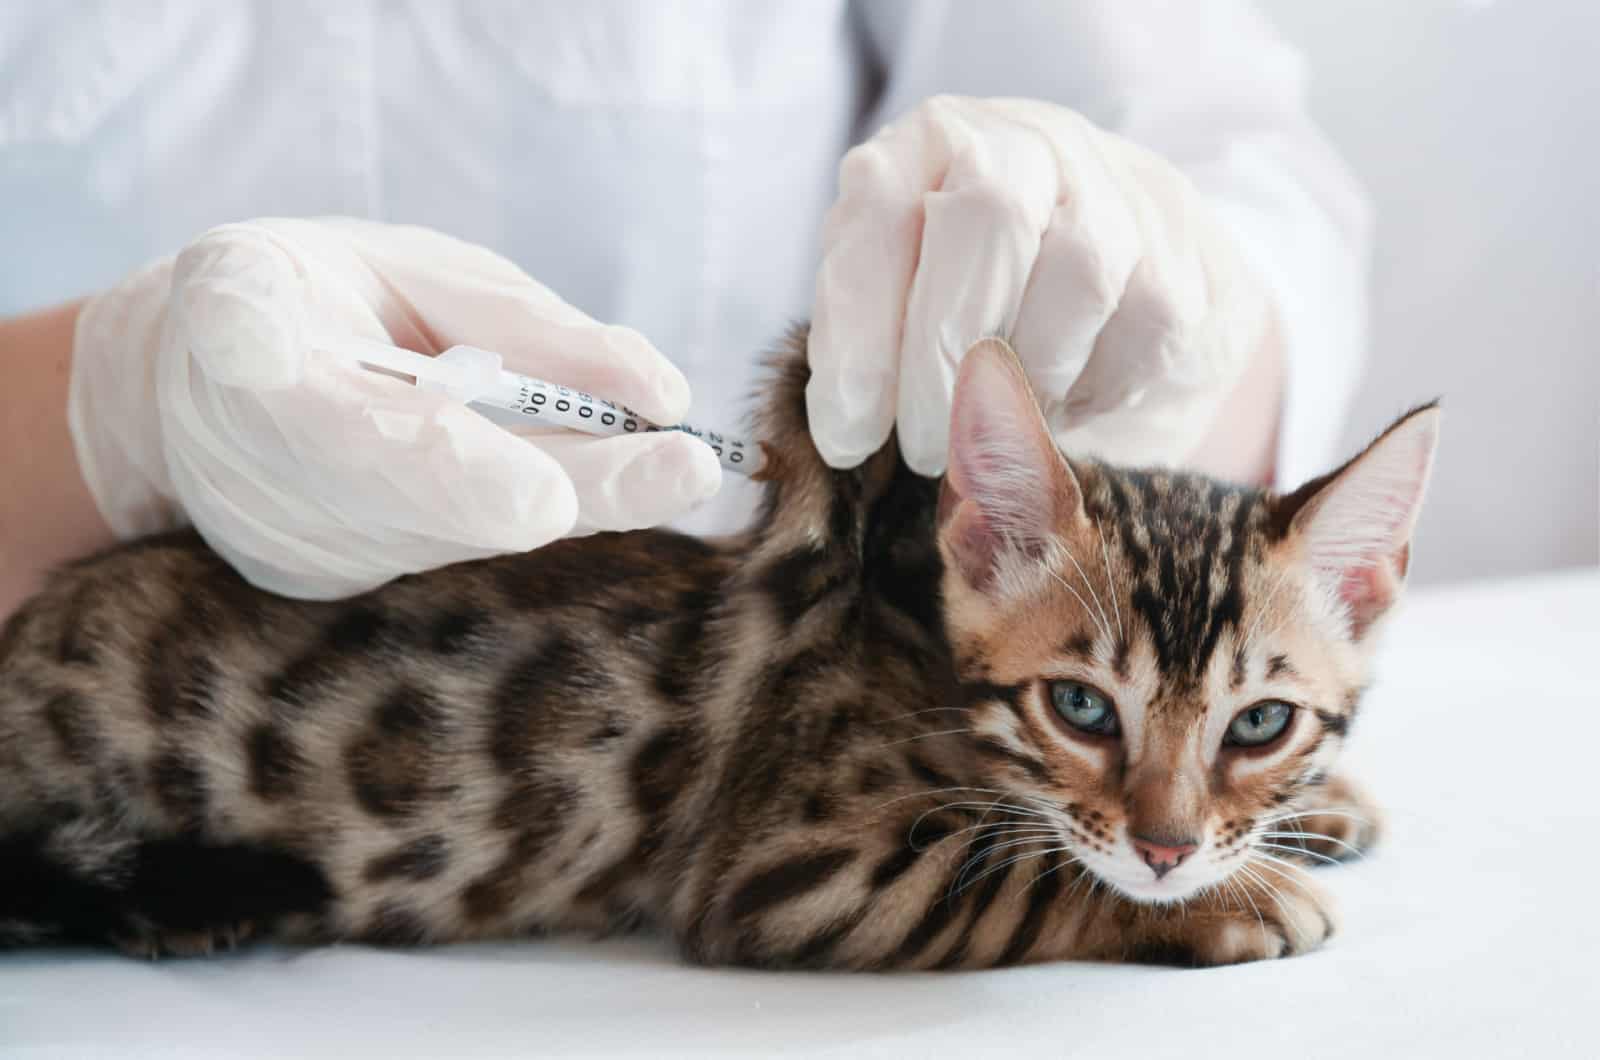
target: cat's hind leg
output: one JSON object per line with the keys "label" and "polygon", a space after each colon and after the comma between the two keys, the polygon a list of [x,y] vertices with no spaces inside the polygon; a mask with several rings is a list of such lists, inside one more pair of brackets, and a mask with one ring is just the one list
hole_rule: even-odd
{"label": "cat's hind leg", "polygon": [[93,819],[75,818],[0,836],[0,945],[21,946],[61,944],[111,945],[136,956],[197,955],[232,946],[291,917],[316,918],[326,910],[333,892],[320,867],[290,851],[254,843],[210,841],[192,836],[138,837]]}

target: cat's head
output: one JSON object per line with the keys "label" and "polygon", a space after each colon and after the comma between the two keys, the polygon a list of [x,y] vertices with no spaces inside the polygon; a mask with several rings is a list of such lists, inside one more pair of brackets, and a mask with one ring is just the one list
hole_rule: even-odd
{"label": "cat's head", "polygon": [[1381,620],[1402,592],[1411,536],[1437,440],[1438,411],[1428,406],[1404,416],[1351,462],[1287,495],[1221,484],[1196,474],[1134,472],[1062,457],[1051,439],[1020,366],[1003,342],[975,346],[963,363],[954,398],[948,472],[939,506],[939,542],[945,561],[946,619],[961,676],[968,686],[989,784],[1050,817],[1069,851],[1097,876],[1133,899],[1179,900],[1231,875],[1277,831],[1299,796],[1326,774],[1355,715]]}

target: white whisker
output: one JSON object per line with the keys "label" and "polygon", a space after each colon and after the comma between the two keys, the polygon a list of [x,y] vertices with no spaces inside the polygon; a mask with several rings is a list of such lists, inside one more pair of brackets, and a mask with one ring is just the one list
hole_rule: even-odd
{"label": "white whisker", "polygon": [[1086,613],[1096,625],[1098,630],[1109,640],[1111,639],[1109,631],[1105,628],[1084,598],[1053,570],[1045,568],[1047,574],[1073,595],[1084,609]]}
{"label": "white whisker", "polygon": [[[1042,843],[1059,841],[1059,835],[1047,834],[1015,839],[1011,839],[1006,842],[990,846],[969,858],[956,873],[955,880],[956,886],[948,895],[952,898],[958,896],[970,885],[961,883],[972,868],[986,860],[992,855],[1002,850]],[[980,875],[978,879],[984,878]]]}
{"label": "white whisker", "polygon": [[1120,612],[1120,605],[1109,561],[1109,553],[1099,520],[1095,520],[1095,528],[1100,539],[1102,555],[1106,573],[1108,586],[1108,593],[1112,600],[1116,614],[1119,636],[1121,644],[1126,644],[1126,632]]}
{"label": "white whisker", "polygon": [[880,721],[885,723],[905,720],[927,714],[939,712],[970,712],[975,708],[964,706],[943,706],[923,709],[880,719],[872,719],[876,721]]}
{"label": "white whisker", "polygon": [[1365,856],[1365,851],[1350,843],[1332,836],[1322,834],[1299,831],[1295,832],[1281,832],[1273,831],[1259,833],[1259,838],[1270,839],[1291,839],[1303,841],[1309,840],[1332,843],[1344,849],[1354,856]]}
{"label": "white whisker", "polygon": [[1279,823],[1283,821],[1300,818],[1326,815],[1346,818],[1365,825],[1371,825],[1370,820],[1359,814],[1335,808],[1317,808],[1298,811],[1290,811],[1268,816],[1260,819],[1255,822],[1256,827],[1266,826]]}
{"label": "white whisker", "polygon": [[1286,566],[1281,572],[1266,596],[1249,630],[1239,642],[1239,649],[1242,651],[1249,647],[1272,603],[1292,568]]}
{"label": "white whisker", "polygon": [[925,739],[953,735],[974,733],[979,730],[973,727],[961,728],[924,733],[883,743],[872,748],[874,750],[881,750]]}
{"label": "white whisker", "polygon": [[1102,627],[1107,639],[1112,640],[1110,629],[1110,620],[1090,579],[1079,562],[1071,552],[1063,547],[1062,551],[1072,563],[1080,576],[1084,581],[1101,619]]}
{"label": "white whisker", "polygon": [[1337,859],[1302,847],[1294,847],[1272,843],[1263,842],[1255,844],[1256,849],[1278,851],[1278,852],[1315,858],[1324,864],[1335,865],[1339,863]]}
{"label": "white whisker", "polygon": [[929,789],[910,793],[892,798],[873,808],[872,812],[876,813],[896,803],[912,799],[930,797],[960,791],[976,792],[982,794],[1004,796],[1006,792],[995,789],[957,785],[943,788]]}

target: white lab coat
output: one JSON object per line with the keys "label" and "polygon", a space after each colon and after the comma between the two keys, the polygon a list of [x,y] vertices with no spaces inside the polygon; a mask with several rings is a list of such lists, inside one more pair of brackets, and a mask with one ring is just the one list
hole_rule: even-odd
{"label": "white lab coat", "polygon": [[[1143,0],[482,0],[478,2],[275,0],[0,0],[0,314],[92,292],[220,222],[262,215],[346,214],[428,225],[497,250],[595,318],[635,326],[684,369],[694,389],[693,422],[732,427],[748,408],[760,352],[810,308],[821,218],[835,191],[837,161],[851,143],[932,93],[1029,96],[1061,102],[1173,159],[1209,193],[1279,296],[1291,357],[1280,474],[1291,481],[1326,463],[1357,374],[1362,338],[1366,212],[1358,190],[1304,115],[1301,63],[1250,10],[1233,3]],[[736,484],[692,528],[735,525],[751,498]]]}

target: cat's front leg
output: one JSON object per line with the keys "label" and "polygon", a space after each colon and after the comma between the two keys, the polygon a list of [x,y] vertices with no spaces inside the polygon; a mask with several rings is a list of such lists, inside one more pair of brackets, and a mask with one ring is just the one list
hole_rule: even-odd
{"label": "cat's front leg", "polygon": [[1318,949],[1336,930],[1335,912],[1329,894],[1302,869],[1259,863],[1231,877],[1217,888],[1181,904],[1154,906],[1121,901],[1106,909],[1099,921],[1085,933],[1083,958],[1195,967],[1206,967],[1294,956]]}

